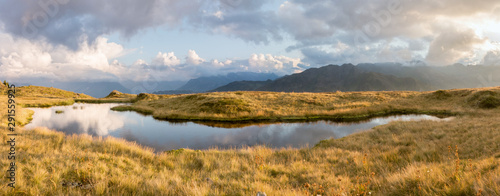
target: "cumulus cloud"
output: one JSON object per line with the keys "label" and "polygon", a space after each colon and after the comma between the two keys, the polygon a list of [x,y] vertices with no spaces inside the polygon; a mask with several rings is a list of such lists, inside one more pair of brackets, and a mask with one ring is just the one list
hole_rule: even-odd
{"label": "cumulus cloud", "polygon": [[115,43],[111,43],[105,38],[99,37],[92,45],[85,42],[80,43],[81,49],[77,51],[69,50],[64,46],[54,46],[44,41],[32,41],[20,38],[15,38],[10,35],[4,33],[0,33],[0,41],[2,48],[0,51],[0,77],[5,78],[24,78],[43,77],[62,80],[87,79],[117,79],[111,72],[113,67],[109,62],[127,52],[121,45]]}
{"label": "cumulus cloud", "polygon": [[[489,24],[485,22],[497,18],[495,14],[500,6],[500,2],[492,0],[483,0],[478,2],[462,0],[457,1],[453,0],[436,1],[426,0],[421,1],[401,0],[346,0],[334,1],[312,0],[290,0],[282,4],[277,14],[283,29],[297,40],[295,45],[288,46],[287,51],[299,49],[309,61],[314,60],[309,55],[319,55],[317,48],[332,48],[330,49],[320,49],[330,54],[322,56],[323,60],[337,60],[342,57],[346,63],[353,59],[364,59],[368,62],[374,62],[389,59],[392,54],[399,56],[393,60],[405,60],[409,57],[415,58],[425,56],[433,64],[453,63],[457,61],[466,62],[480,61],[482,53],[476,51],[476,47],[456,46],[455,50],[445,52],[443,57],[448,60],[438,60],[438,50],[428,46],[440,44],[444,37],[438,37],[434,35],[447,34],[457,34],[453,28],[444,29],[439,27],[453,25],[462,28],[474,29],[473,35],[469,34],[465,36],[476,37],[469,43],[478,47],[478,39],[485,39],[485,34],[493,25],[482,25],[482,28],[477,28],[478,24]],[[339,41],[348,45],[352,48],[339,54],[335,45]],[[476,57],[470,57],[469,53],[475,53]],[[395,38],[401,43],[394,44]],[[371,51],[369,55],[366,55],[366,51]],[[326,61],[319,60],[322,64]]]}
{"label": "cumulus cloud", "polygon": [[228,59],[228,60],[222,62],[216,59],[214,59],[211,61],[212,65],[212,66],[217,67],[223,67],[229,65],[230,65],[234,62],[233,61]]}
{"label": "cumulus cloud", "polygon": [[127,0],[111,0],[107,1],[93,0],[80,1],[58,0],[41,0],[39,1],[2,1],[0,4],[0,19],[3,23],[6,31],[15,35],[26,38],[35,39],[44,38],[49,40],[49,42],[63,44],[74,49],[80,44],[78,41],[83,35],[90,37],[88,41],[92,41],[96,38],[104,34],[115,32],[119,32],[128,37],[135,34],[142,29],[164,25],[176,26],[186,17],[197,13],[201,5],[200,1],[193,2],[181,1],[163,1],[147,0],[143,1]]}
{"label": "cumulus cloud", "polygon": [[[159,52],[156,57],[152,60],[151,64],[153,65],[157,65],[168,66],[170,67],[178,65],[181,63],[179,59],[175,56],[174,52],[163,53]],[[147,64],[144,62],[138,62],[141,64]]]}
{"label": "cumulus cloud", "polygon": [[[72,49],[77,49],[83,36],[89,37],[87,41],[92,42],[98,37],[107,34],[118,32],[125,37],[130,37],[145,29],[163,26],[174,28],[181,27],[184,21],[189,21],[188,25],[209,32],[220,32],[256,43],[268,43],[272,34],[274,38],[278,37],[277,27],[270,21],[275,15],[271,12],[264,12],[260,8],[269,1],[262,0],[250,1],[216,0],[209,2],[198,0],[189,1],[173,0],[147,0],[143,1],[127,0],[110,0],[106,1],[96,0],[77,1],[71,0],[42,0],[38,1],[0,1],[0,20],[5,31],[17,36],[33,40],[46,39],[51,43],[62,44]],[[266,34],[261,32],[255,29],[265,30]],[[207,15],[207,11],[214,13]]]}
{"label": "cumulus cloud", "polygon": [[270,54],[252,54],[248,61],[248,71],[265,72],[272,72],[280,74],[285,74],[299,72],[304,70],[303,67],[308,66],[302,62],[300,58],[292,58],[284,56],[274,56]]}
{"label": "cumulus cloud", "polygon": [[329,37],[333,35],[338,29],[335,25],[340,7],[336,6],[336,3],[331,1],[315,1],[311,3],[309,2],[293,2],[287,1],[281,5],[277,13],[279,19],[285,30],[299,40],[306,39],[311,39]]}
{"label": "cumulus cloud", "polygon": [[455,63],[464,58],[467,58],[474,55],[475,53],[474,49],[479,46],[485,42],[485,40],[478,37],[472,29],[461,30],[455,29],[447,29],[434,39],[431,44],[426,59],[429,63],[432,63],[438,65],[449,65]]}
{"label": "cumulus cloud", "polygon": [[188,54],[186,58],[186,63],[192,65],[198,65],[206,61],[200,57],[199,56],[194,50],[190,50],[189,49]]}
{"label": "cumulus cloud", "polygon": [[485,65],[492,66],[500,66],[500,50],[491,50],[493,51],[488,51],[488,53],[484,56],[483,60],[483,64]]}

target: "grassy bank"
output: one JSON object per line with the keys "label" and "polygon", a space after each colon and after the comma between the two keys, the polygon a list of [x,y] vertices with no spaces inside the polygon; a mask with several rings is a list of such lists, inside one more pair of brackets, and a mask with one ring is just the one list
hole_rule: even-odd
{"label": "grassy bank", "polygon": [[[313,148],[293,149],[270,149],[262,146],[229,150],[178,150],[157,154],[151,150],[123,140],[110,138],[94,138],[87,136],[67,136],[61,133],[41,128],[33,130],[19,130],[17,187],[13,189],[4,186],[0,188],[1,195],[255,195],[259,191],[271,195],[475,195],[500,195],[500,130],[500,107],[500,90],[496,88],[415,93],[405,92],[327,93],[323,94],[275,93],[256,92],[252,95],[245,92],[204,94],[167,97],[136,102],[133,106],[142,107],[157,116],[185,115],[192,116],[198,112],[208,118],[240,118],[257,114],[270,118],[303,115],[334,115],[347,114],[355,116],[389,110],[442,111],[459,114],[453,120],[440,122],[429,121],[409,122],[395,122],[377,127],[370,131],[356,134],[340,139],[324,140]],[[7,141],[6,120],[6,97],[0,97],[2,141]],[[19,107],[18,121],[27,121],[31,113]],[[2,168],[5,172],[9,163],[6,158],[1,158]],[[4,142],[0,147],[0,152],[7,153],[9,147]],[[0,175],[2,186],[7,184],[5,177]],[[159,112],[168,108],[175,112]]]}
{"label": "grassy bank", "polygon": [[103,98],[97,98],[99,99],[94,98],[76,99],[75,100],[76,102],[89,103],[134,103],[140,101],[148,101],[162,99],[173,97],[175,95],[163,95],[149,94],[143,93],[136,95],[134,94],[130,94],[122,93],[118,91],[112,91],[109,95]]}
{"label": "grassy bank", "polygon": [[[384,116],[402,114],[456,115],[464,112],[465,107],[455,107],[455,105],[462,106],[461,100],[451,98],[447,100],[441,99],[431,92],[420,93],[416,92],[347,92],[325,93],[286,93],[264,92],[224,92],[222,93],[209,93],[190,95],[182,95],[156,99],[138,101],[131,105],[113,107],[114,111],[135,111],[140,113],[152,115],[155,119],[172,120],[213,121],[240,122],[249,121],[259,122],[266,121],[282,121],[286,122],[293,121],[318,120],[326,119],[337,121],[355,121]],[[453,96],[464,92],[452,91]],[[468,95],[473,94],[476,90],[468,90]]]}
{"label": "grassy bank", "polygon": [[76,93],[62,90],[50,87],[28,86],[24,86],[16,88],[16,94],[18,99],[18,104],[24,107],[49,107],[59,105],[71,105],[75,103],[75,99],[91,99],[92,97],[84,94]]}

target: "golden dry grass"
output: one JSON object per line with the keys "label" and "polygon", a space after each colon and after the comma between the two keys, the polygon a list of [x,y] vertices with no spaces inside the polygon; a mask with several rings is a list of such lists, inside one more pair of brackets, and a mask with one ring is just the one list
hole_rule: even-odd
{"label": "golden dry grass", "polygon": [[[29,86],[24,86],[16,88],[16,94],[18,98],[18,104],[24,107],[50,107],[56,105],[70,105],[74,103],[74,99],[88,99],[93,97],[84,94],[61,90],[56,88],[51,87]],[[5,94],[5,92],[1,94]]]}
{"label": "golden dry grass", "polygon": [[[149,100],[139,101],[129,106],[117,106],[112,110],[121,111],[135,111],[146,114],[151,114],[154,118],[168,120],[220,121],[292,121],[325,119],[343,121],[360,120],[373,117],[400,114],[453,114],[464,111],[458,109],[442,104],[442,100],[430,98],[433,92],[346,92],[324,93],[287,93],[265,92],[222,92],[220,93],[207,93],[191,95],[181,95]],[[455,103],[448,100],[444,100],[450,103]]]}
{"label": "golden dry grass", "polygon": [[[17,186],[14,190],[3,185],[0,191],[1,195],[255,195],[259,191],[271,195],[379,195],[500,195],[500,130],[500,108],[494,108],[500,89],[490,88],[417,93],[383,92],[384,101],[368,97],[363,93],[341,93],[350,99],[335,104],[346,105],[346,114],[362,114],[387,110],[428,111],[445,111],[458,114],[453,120],[440,122],[431,121],[407,122],[395,122],[377,127],[372,130],[343,138],[326,140],[312,148],[294,149],[271,149],[259,146],[241,149],[223,150],[214,149],[201,151],[187,150],[176,150],[155,155],[152,150],[118,139],[92,138],[88,136],[67,136],[61,133],[41,128],[33,130],[20,130],[18,149],[19,159]],[[250,104],[263,103],[262,110],[271,107],[266,101],[284,100],[279,104],[289,104],[298,111],[317,107],[307,103],[299,103],[305,96],[301,94],[261,93],[259,102],[253,102],[249,97],[257,97],[258,93],[254,95],[248,95],[246,101]],[[1,96],[0,101],[2,140],[6,141],[6,98]],[[330,100],[340,99],[333,93],[306,95],[315,97],[328,108]],[[173,103],[177,99],[185,100],[187,96],[180,96],[168,101],[164,100],[137,102],[141,105]],[[17,120],[26,121],[30,115],[27,110],[21,109]],[[274,109],[286,115],[290,112],[289,106]],[[230,100],[244,96],[246,92],[231,94]],[[220,97],[225,94],[203,94],[198,97]],[[9,161],[2,157],[1,161],[4,172]],[[285,97],[295,97],[295,103],[286,103]],[[69,182],[77,182],[83,185],[70,188]],[[5,142],[0,148],[0,152],[8,152]],[[5,176],[0,176],[2,185],[6,184]],[[200,100],[200,104],[213,102]],[[189,110],[189,106],[178,106]],[[318,111],[325,111],[318,105]],[[175,107],[166,105],[161,108]]]}
{"label": "golden dry grass", "polygon": [[76,102],[93,103],[134,103],[140,101],[148,101],[162,99],[172,97],[175,95],[161,95],[142,93],[138,95],[122,93],[118,91],[112,91],[109,95],[104,98],[99,98],[97,99],[93,98],[75,99]]}

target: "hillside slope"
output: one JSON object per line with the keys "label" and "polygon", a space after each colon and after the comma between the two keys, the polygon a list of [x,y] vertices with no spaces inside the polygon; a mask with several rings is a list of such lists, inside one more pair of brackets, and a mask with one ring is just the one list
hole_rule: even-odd
{"label": "hillside slope", "polygon": [[347,91],[379,91],[422,90],[422,85],[415,79],[408,77],[402,78],[391,75],[384,74],[362,70],[351,64],[346,64],[341,66],[335,65],[330,65],[318,68],[311,68],[301,73],[285,76],[274,81],[260,82],[252,82],[248,81],[240,82],[235,82],[218,88],[211,91],[262,91],[285,92],[324,92]]}
{"label": "hillside slope", "polygon": [[239,91],[254,91],[268,84],[272,83],[272,80],[269,80],[265,81],[239,81],[233,82],[223,86],[210,91],[211,92],[220,92]]}
{"label": "hillside slope", "polygon": [[244,80],[251,81],[263,81],[271,79],[272,80],[278,78],[278,76],[274,74],[266,73],[241,72],[240,72],[236,73],[230,73],[224,76],[223,75],[206,77],[202,77],[195,79],[190,80],[189,82],[177,90],[196,92],[203,92],[211,90],[228,84],[235,81],[240,81]]}
{"label": "hillside slope", "polygon": [[94,97],[85,94],[72,92],[51,87],[31,86],[24,86],[20,87],[16,87],[16,95],[19,97],[30,97],[51,98],[80,98],[78,99],[85,98],[92,98]]}
{"label": "hillside slope", "polygon": [[457,64],[448,66],[429,66],[425,65],[411,66],[406,66],[396,63],[380,63],[370,64],[366,63],[357,65],[359,69],[370,72],[374,72],[402,77],[410,77],[415,79],[423,85],[424,90],[454,89],[461,88],[495,87],[500,85],[500,67],[494,66],[471,65],[467,66],[461,64]]}
{"label": "hillside slope", "polygon": [[273,82],[257,89],[261,91],[294,92],[321,92],[344,91],[372,91],[395,90],[419,90],[419,85],[415,79],[409,78],[399,78],[391,75],[387,75],[373,72],[367,72],[362,70],[351,64],[346,64],[341,66],[335,65],[330,65],[319,68],[312,68],[298,74],[289,75],[276,80]]}

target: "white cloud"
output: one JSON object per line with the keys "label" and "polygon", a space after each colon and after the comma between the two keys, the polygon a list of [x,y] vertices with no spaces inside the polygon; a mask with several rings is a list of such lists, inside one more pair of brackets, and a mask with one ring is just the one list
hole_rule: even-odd
{"label": "white cloud", "polygon": [[133,66],[145,65],[149,65],[146,61],[142,59],[140,59],[136,60],[133,64]]}
{"label": "white cloud", "polygon": [[265,72],[272,72],[282,74],[287,74],[296,72],[296,70],[303,70],[299,65],[300,64],[306,65],[298,58],[292,58],[284,56],[273,56],[270,54],[252,54],[248,60],[248,71]]}
{"label": "white cloud", "polygon": [[217,59],[213,59],[215,60],[211,60],[213,61],[211,62],[214,67],[223,67],[225,64],[223,62],[219,62]]}
{"label": "white cloud", "polygon": [[[5,78],[31,78],[44,77],[59,80],[66,80],[105,79],[111,79],[116,77],[112,75],[113,69],[109,62],[126,53],[126,51],[121,45],[114,43],[110,43],[106,38],[98,37],[92,45],[82,40],[80,49],[75,51],[63,46],[55,46],[44,41],[32,41],[21,38],[14,38],[10,35],[0,33],[0,64],[0,77]],[[112,66],[118,66],[116,60]]]}
{"label": "white cloud", "polygon": [[484,65],[493,66],[500,66],[500,50],[493,50],[491,51],[490,51],[485,55],[483,59],[483,63]]}
{"label": "white cloud", "polygon": [[466,58],[474,57],[476,51],[486,40],[479,37],[476,34],[472,29],[458,30],[460,29],[451,28],[453,29],[446,29],[438,36],[433,40],[431,44],[426,58],[427,62],[436,65],[448,65],[459,62],[461,60],[467,60]]}
{"label": "white cloud", "polygon": [[189,49],[188,54],[186,58],[186,63],[190,65],[198,65],[206,61],[197,55],[199,54],[197,54],[194,50],[190,50]]}
{"label": "white cloud", "polygon": [[98,37],[95,42],[90,46],[87,41],[83,41],[80,45],[79,50],[75,52],[63,47],[58,47],[58,50],[53,52],[59,54],[64,54],[64,59],[62,63],[70,65],[88,66],[88,67],[103,71],[107,71],[109,68],[109,60],[122,56],[125,52],[124,48],[120,45],[115,43],[109,43],[107,39],[102,37]]}
{"label": "white cloud", "polygon": [[181,63],[179,59],[175,56],[174,52],[163,53],[159,52],[156,57],[151,61],[152,65],[170,66],[169,67],[180,65],[179,64]]}
{"label": "white cloud", "polygon": [[223,15],[225,14],[219,10],[220,11],[215,12],[217,13],[212,14],[219,19],[222,20],[224,19]]}

